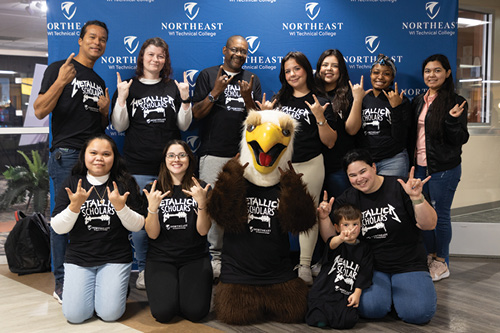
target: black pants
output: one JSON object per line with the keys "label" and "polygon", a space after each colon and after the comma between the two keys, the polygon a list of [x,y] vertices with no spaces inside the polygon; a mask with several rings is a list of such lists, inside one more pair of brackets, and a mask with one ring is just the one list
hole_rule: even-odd
{"label": "black pants", "polygon": [[164,323],[171,321],[175,315],[179,315],[190,321],[199,321],[207,315],[210,309],[212,289],[212,267],[208,256],[195,260],[180,264],[176,264],[146,260],[145,283],[151,311],[154,318],[158,321]]}

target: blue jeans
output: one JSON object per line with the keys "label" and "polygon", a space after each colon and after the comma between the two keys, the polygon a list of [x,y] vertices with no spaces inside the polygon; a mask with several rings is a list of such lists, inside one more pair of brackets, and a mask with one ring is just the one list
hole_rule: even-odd
{"label": "blue jeans", "polygon": [[114,321],[120,318],[125,311],[128,286],[131,268],[132,263],[120,264],[114,264],[110,263],[98,266],[90,267],[84,267],[72,264],[65,263],[65,283],[63,291],[63,303],[62,308],[65,318],[71,323],[77,324],[91,318],[95,312],[103,321]]}
{"label": "blue jeans", "polygon": [[[138,266],[138,270],[141,272],[145,269],[147,252],[148,250],[148,237],[146,232],[144,228],[136,232],[132,232],[132,240],[136,258]],[[141,194],[145,186],[158,178],[156,176],[148,175],[133,175],[138,185]]]}
{"label": "blue jeans", "polygon": [[[452,169],[431,174],[431,178],[424,186],[424,192],[429,195],[432,205],[436,211],[438,218],[436,228],[430,231],[423,231],[423,236],[427,252],[430,253],[436,253],[437,257],[448,259],[449,255],[449,246],[451,242],[452,235],[451,218],[451,208],[455,192],[461,177],[461,165]],[[415,173],[415,178],[426,179],[427,167],[417,166]]]}
{"label": "blue jeans", "polygon": [[381,272],[374,270],[372,280],[373,284],[367,289],[363,290],[358,308],[361,317],[372,319],[379,319],[385,317],[391,310],[393,304],[398,315],[403,321],[413,324],[424,324],[430,321],[434,315],[436,310],[437,297],[433,282],[429,273],[425,271],[419,271],[396,274],[390,274]]}
{"label": "blue jeans", "polygon": [[[53,184],[53,198],[56,198],[62,185],[63,181],[71,175],[71,170],[78,160],[79,150],[67,148],[55,148],[53,152],[51,152],[48,163],[48,172]],[[50,236],[51,252],[53,273],[55,278],[56,285],[64,283],[64,261],[66,248],[68,241],[68,234],[63,234],[59,235],[53,231],[52,227],[50,227]],[[66,195],[64,189],[62,195]]]}
{"label": "blue jeans", "polygon": [[384,159],[380,161],[376,162],[377,174],[385,176],[389,176],[406,177],[408,176],[409,168],[409,158],[406,148],[403,151],[393,156],[394,157]]}
{"label": "blue jeans", "polygon": [[[347,176],[346,172],[341,169],[341,170],[336,171],[325,175],[324,188],[327,192],[329,197],[337,197],[341,195],[345,190],[351,186]],[[320,201],[324,200],[323,199],[323,192],[320,197]]]}

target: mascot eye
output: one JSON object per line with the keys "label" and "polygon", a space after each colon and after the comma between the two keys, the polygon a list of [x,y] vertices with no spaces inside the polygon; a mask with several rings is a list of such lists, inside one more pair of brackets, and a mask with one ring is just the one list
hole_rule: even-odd
{"label": "mascot eye", "polygon": [[286,129],[284,129],[283,128],[282,133],[285,137],[289,137],[291,133],[290,134],[290,130]]}
{"label": "mascot eye", "polygon": [[250,125],[247,125],[247,130],[248,132],[252,132],[256,127],[256,126],[252,124],[248,124]]}

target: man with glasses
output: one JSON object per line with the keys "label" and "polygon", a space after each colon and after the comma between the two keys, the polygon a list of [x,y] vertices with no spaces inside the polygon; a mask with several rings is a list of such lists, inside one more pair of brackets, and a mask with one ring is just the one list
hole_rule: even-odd
{"label": "man with glasses", "polygon": [[[260,82],[256,75],[243,69],[248,51],[248,44],[245,38],[239,35],[230,36],[222,50],[224,57],[224,63],[219,66],[215,66],[204,69],[197,78],[193,99],[193,112],[194,118],[200,121],[200,135],[201,145],[198,151],[200,158],[199,174],[200,178],[213,186],[218,174],[226,162],[239,152],[239,145],[241,138],[241,127],[249,109],[257,109],[255,101],[260,100],[262,92]],[[213,223],[208,235],[214,278],[218,278],[220,272],[223,231],[216,223]]]}

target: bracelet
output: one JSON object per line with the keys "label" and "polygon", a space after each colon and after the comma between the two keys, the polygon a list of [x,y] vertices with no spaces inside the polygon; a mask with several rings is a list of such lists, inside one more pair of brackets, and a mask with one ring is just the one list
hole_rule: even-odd
{"label": "bracelet", "polygon": [[151,214],[158,214],[158,210],[159,211],[157,208],[156,212],[151,211],[148,206],[147,211]]}
{"label": "bracelet", "polygon": [[206,209],[206,207],[204,208],[198,207],[198,210],[202,210]]}
{"label": "bracelet", "polygon": [[191,103],[191,97],[186,98],[188,99],[183,99],[181,100],[183,104],[184,103]]}
{"label": "bracelet", "polygon": [[414,206],[422,203],[426,200],[425,199],[423,195],[421,195],[421,197],[419,199],[415,200],[411,199],[412,203]]}

